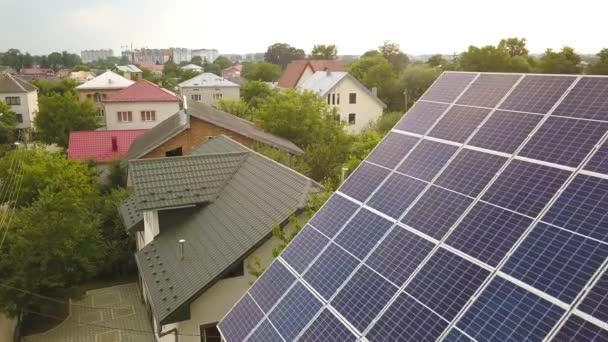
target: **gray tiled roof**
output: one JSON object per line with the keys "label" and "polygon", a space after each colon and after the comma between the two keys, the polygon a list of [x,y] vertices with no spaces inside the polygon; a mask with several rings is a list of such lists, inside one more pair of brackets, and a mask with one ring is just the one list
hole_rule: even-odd
{"label": "gray tiled roof", "polygon": [[[210,157],[222,154],[246,153],[247,157],[216,198],[205,206],[159,211],[160,234],[148,245],[135,254],[139,270],[150,296],[152,309],[157,320],[162,324],[173,322],[184,309],[189,310],[188,305],[210,286],[215,283],[228,268],[243,258],[262,242],[270,236],[273,225],[285,222],[290,215],[304,207],[311,191],[317,190],[317,184],[308,178],[269,159],[225,137],[214,138],[197,150],[194,156],[184,158]],[[179,243],[180,238],[185,240],[185,257],[182,261]]]}
{"label": "gray tiled roof", "polygon": [[132,182],[137,209],[144,210],[175,207],[205,203],[215,200],[218,194],[248,156],[246,152],[174,157],[135,160],[129,161],[129,176]]}
{"label": "gray tiled roof", "polygon": [[0,93],[26,93],[36,91],[37,88],[32,85],[19,77],[12,75],[8,73],[0,73]]}
{"label": "gray tiled roof", "polygon": [[131,196],[119,206],[118,210],[121,217],[126,230],[128,231],[139,230],[143,230],[143,218],[142,211],[138,210],[134,196]]}

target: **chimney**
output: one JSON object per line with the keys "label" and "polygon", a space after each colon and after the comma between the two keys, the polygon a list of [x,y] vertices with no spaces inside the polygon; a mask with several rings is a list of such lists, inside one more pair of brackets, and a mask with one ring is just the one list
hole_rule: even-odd
{"label": "chimney", "polygon": [[377,97],[377,87],[372,87],[371,90],[372,95],[375,97]]}
{"label": "chimney", "polygon": [[342,167],[341,178],[340,184],[342,184],[346,178],[348,173],[349,169],[345,167]]}
{"label": "chimney", "polygon": [[184,260],[185,258],[185,244],[186,240],[182,239],[179,240],[179,241],[181,257],[181,260]]}
{"label": "chimney", "polygon": [[112,136],[111,140],[112,142],[112,150],[113,152],[117,152],[118,150],[117,138],[116,136]]}
{"label": "chimney", "polygon": [[326,67],[324,69],[326,73],[327,76],[329,77],[331,75],[331,71]]}

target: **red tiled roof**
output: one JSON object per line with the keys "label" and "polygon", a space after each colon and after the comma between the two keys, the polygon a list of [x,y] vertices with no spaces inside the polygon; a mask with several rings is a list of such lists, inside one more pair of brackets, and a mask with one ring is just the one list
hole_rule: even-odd
{"label": "red tiled roof", "polygon": [[294,60],[288,64],[281,77],[278,82],[278,86],[282,88],[294,88],[297,84],[308,64],[311,67],[313,72],[326,70],[338,72],[341,71],[346,71],[343,61],[337,60]]}
{"label": "red tiled roof", "polygon": [[[92,160],[99,163],[107,163],[117,159],[121,159],[129,149],[133,141],[147,130],[109,130],[107,131],[75,131],[70,133],[68,151],[68,158],[71,160],[87,161]],[[115,138],[115,145],[113,141]]]}
{"label": "red tiled roof", "polygon": [[52,69],[37,68],[23,68],[19,71],[21,75],[34,76],[50,76],[54,75],[54,73]]}
{"label": "red tiled roof", "polygon": [[103,102],[177,102],[178,98],[176,94],[153,83],[146,80],[140,80],[130,86],[108,96]]}
{"label": "red tiled roof", "polygon": [[142,67],[148,69],[152,71],[161,72],[164,70],[164,65],[162,64],[149,63],[145,62],[140,62],[142,63],[136,64],[140,67]]}

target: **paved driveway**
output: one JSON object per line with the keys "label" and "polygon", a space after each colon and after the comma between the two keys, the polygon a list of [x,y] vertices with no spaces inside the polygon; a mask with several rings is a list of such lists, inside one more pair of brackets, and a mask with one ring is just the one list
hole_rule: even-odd
{"label": "paved driveway", "polygon": [[23,337],[22,342],[155,342],[152,332],[152,327],[145,308],[140,299],[140,293],[136,283],[88,291],[80,301],[72,301],[70,307],[70,314],[67,319],[55,327],[44,333]]}

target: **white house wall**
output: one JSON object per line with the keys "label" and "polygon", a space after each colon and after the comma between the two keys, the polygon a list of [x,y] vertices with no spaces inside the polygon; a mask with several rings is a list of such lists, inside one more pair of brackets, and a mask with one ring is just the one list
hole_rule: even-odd
{"label": "white house wall", "polygon": [[[330,93],[340,94],[340,105],[329,105],[335,107],[340,115],[340,120],[345,123],[345,127],[348,132],[357,133],[369,127],[369,125],[381,117],[383,112],[383,108],[381,104],[371,96],[372,95],[365,91],[354,81],[350,78],[346,76]],[[349,113],[356,113],[356,123],[353,125],[348,125],[348,119]],[[349,93],[357,93],[357,99],[356,104],[349,104]],[[325,96],[323,101],[327,101],[327,96]]]}
{"label": "white house wall", "polygon": [[18,123],[17,128],[21,129],[28,128],[32,127],[35,116],[38,111],[38,96],[36,91],[26,93],[0,93],[0,100],[4,102],[6,101],[6,97],[20,97],[20,105],[10,105],[11,109],[16,113],[22,115],[23,119],[23,123]]}
{"label": "white house wall", "polygon": [[238,100],[240,97],[240,87],[184,87],[181,90],[181,94],[187,97],[188,100],[193,101],[192,95],[201,95],[201,100],[196,100],[199,102],[214,106],[218,105],[219,100],[213,98],[213,94],[222,94],[222,99],[233,100]]}
{"label": "white house wall", "polygon": [[306,66],[306,67],[299,79],[296,85],[296,89],[306,82],[314,73],[310,66]]}
{"label": "white house wall", "polygon": [[[105,112],[106,130],[123,130],[144,129],[148,129],[152,128],[158,124],[179,111],[179,106],[178,102],[115,102],[110,103],[105,103]],[[156,111],[156,121],[142,121],[141,116],[141,111]],[[132,111],[132,122],[118,122],[118,112],[127,112]]]}

